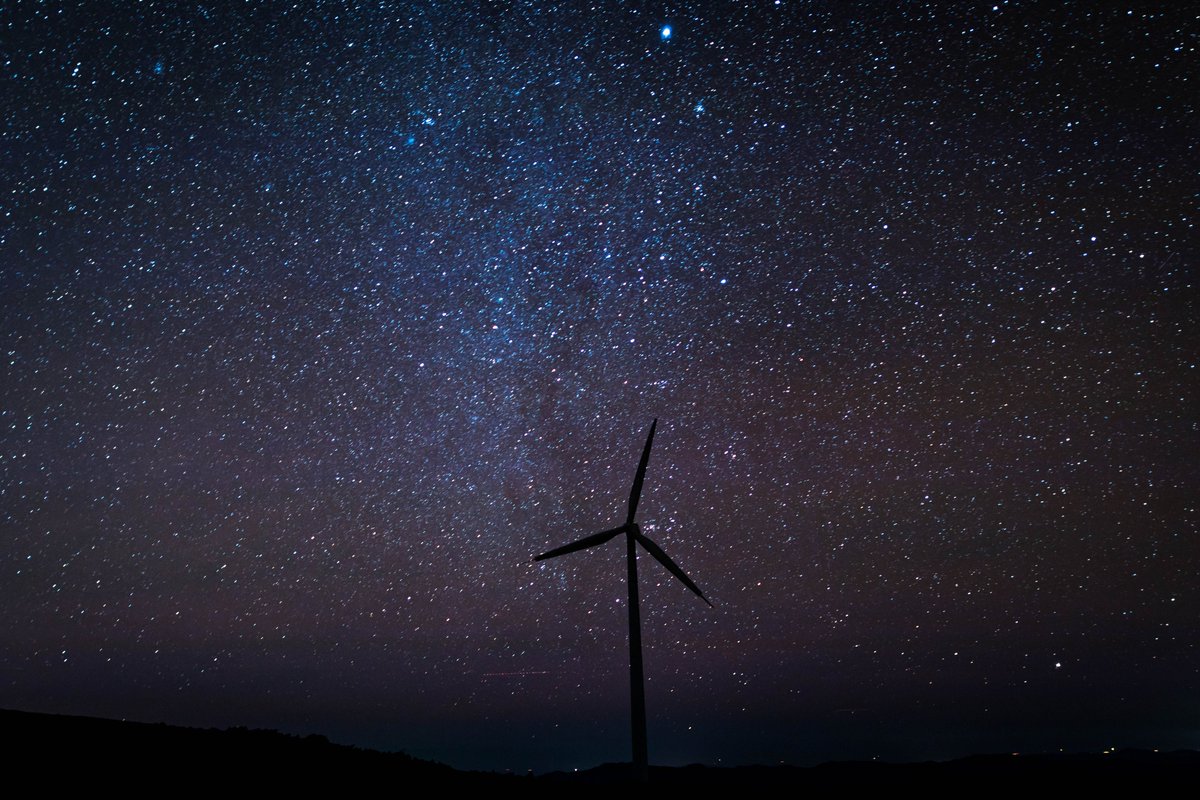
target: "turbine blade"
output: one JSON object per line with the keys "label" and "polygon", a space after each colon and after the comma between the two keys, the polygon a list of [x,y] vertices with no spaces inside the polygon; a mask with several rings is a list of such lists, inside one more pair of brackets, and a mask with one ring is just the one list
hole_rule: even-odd
{"label": "turbine blade", "polygon": [[540,561],[603,544],[626,530],[626,526],[622,526],[592,535],[536,556],[533,561]]}
{"label": "turbine blade", "polygon": [[673,560],[655,543],[647,537],[640,533],[635,533],[636,540],[653,556],[688,587],[692,591],[711,607],[714,607],[695,584]]}
{"label": "turbine blade", "polygon": [[630,495],[627,524],[633,524],[642,489],[657,421],[656,417],[652,423],[644,448]]}

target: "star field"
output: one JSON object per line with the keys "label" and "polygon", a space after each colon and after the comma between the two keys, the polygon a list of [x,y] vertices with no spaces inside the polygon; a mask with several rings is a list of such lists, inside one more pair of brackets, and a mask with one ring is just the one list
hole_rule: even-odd
{"label": "star field", "polygon": [[649,420],[660,420],[638,520],[717,605],[710,610],[649,558],[640,560],[651,760],[660,764],[952,757],[980,750],[1200,747],[1197,572],[1196,13],[1185,4],[999,3],[220,3],[205,5],[11,2],[0,13],[4,158],[0,162],[0,707],[192,724],[284,728],[481,768],[572,768],[629,758],[623,552],[616,544],[534,565],[533,554],[619,523]]}

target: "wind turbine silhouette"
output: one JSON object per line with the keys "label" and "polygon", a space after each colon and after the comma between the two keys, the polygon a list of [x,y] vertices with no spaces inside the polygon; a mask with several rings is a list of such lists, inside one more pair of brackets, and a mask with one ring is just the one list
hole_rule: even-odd
{"label": "wind turbine silhouette", "polygon": [[646,781],[648,777],[648,762],[644,684],[639,601],[637,583],[637,560],[636,543],[640,545],[706,603],[712,605],[697,586],[671,558],[656,544],[642,533],[635,521],[636,511],[640,498],[657,422],[654,418],[641,457],[629,499],[627,519],[623,525],[584,538],[536,556],[534,561],[541,561],[603,544],[624,532],[626,537],[630,667],[632,752],[636,779]]}

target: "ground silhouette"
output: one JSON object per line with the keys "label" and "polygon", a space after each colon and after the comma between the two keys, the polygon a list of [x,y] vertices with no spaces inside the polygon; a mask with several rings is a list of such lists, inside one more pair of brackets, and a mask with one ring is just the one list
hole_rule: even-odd
{"label": "ground silhouette", "polygon": [[[537,776],[465,771],[400,753],[386,753],[333,743],[320,735],[294,736],[268,730],[202,729],[84,717],[0,710],[0,727],[10,774],[37,781],[46,788],[88,790],[115,788],[131,794],[177,792],[338,791],[405,791],[443,787],[552,796],[593,786],[628,784],[635,776],[630,764],[610,764],[576,772],[555,772]],[[927,796],[960,796],[965,792],[992,797],[1019,791],[1150,791],[1180,787],[1200,773],[1200,753],[1193,751],[1161,752],[1126,750],[1102,754],[980,755],[944,762],[897,764],[874,762],[835,762],[807,768],[776,766],[650,768],[650,785],[719,788],[776,788],[837,791],[913,789]]]}

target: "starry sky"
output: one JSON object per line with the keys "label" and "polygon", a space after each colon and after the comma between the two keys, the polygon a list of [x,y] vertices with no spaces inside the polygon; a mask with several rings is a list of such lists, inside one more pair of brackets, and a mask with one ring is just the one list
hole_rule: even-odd
{"label": "starry sky", "polygon": [[629,758],[624,550],[620,543],[534,565],[532,555],[620,522],[649,421],[660,418],[638,520],[717,604],[711,610],[651,559],[640,560],[651,761],[656,763],[813,763],[828,758],[944,758],[980,751],[1200,746],[1197,337],[1197,12],[1189,3],[877,2],[582,3],[357,2],[60,3],[13,0],[0,12],[0,707],[198,725],[270,727],[441,759],[460,767],[566,769]]}

